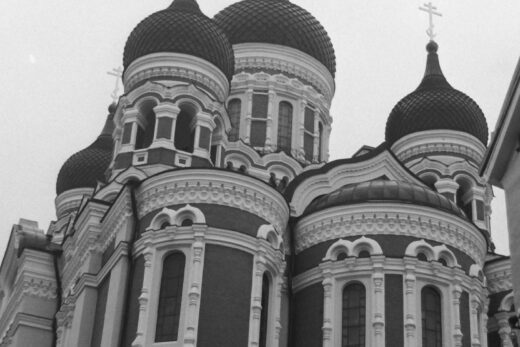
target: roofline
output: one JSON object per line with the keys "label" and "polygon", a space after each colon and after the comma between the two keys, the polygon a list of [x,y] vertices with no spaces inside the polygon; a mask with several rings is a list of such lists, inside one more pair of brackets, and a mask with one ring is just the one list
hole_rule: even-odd
{"label": "roofline", "polygon": [[[516,91],[520,86],[520,58],[519,58],[511,81],[502,106],[492,137],[487,150],[485,154],[484,159],[479,170],[479,175],[484,176],[485,171],[489,171],[489,164],[492,155],[496,149],[498,139],[503,132],[503,128],[509,111],[513,102],[513,98]],[[493,184],[501,188],[500,182],[496,181]],[[490,174],[489,180],[491,184],[492,180]]]}

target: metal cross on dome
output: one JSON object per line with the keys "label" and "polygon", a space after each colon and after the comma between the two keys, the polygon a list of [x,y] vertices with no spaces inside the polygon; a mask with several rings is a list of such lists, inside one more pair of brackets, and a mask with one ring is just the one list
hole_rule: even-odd
{"label": "metal cross on dome", "polygon": [[429,14],[429,27],[426,32],[431,40],[433,41],[436,35],[434,32],[433,16],[435,15],[441,17],[443,15],[439,12],[437,12],[437,7],[433,6],[432,2],[428,3],[423,5],[423,7],[419,7],[419,10],[426,12]]}
{"label": "metal cross on dome", "polygon": [[116,68],[113,68],[112,71],[108,71],[107,74],[115,77],[116,78],[115,87],[111,95],[112,98],[114,103],[117,103],[119,87],[119,82],[122,76],[123,69],[120,67]]}

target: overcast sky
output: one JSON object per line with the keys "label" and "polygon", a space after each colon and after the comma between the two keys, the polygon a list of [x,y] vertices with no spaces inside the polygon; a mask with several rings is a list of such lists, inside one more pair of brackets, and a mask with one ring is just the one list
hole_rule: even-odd
{"label": "overcast sky", "polygon": [[[0,254],[2,254],[12,226],[21,217],[38,221],[41,229],[46,230],[55,216],[54,203],[56,178],[61,166],[69,156],[89,145],[97,136],[103,126],[115,80],[105,72],[122,65],[122,52],[128,35],[138,22],[148,15],[169,5],[170,0],[104,0],[76,1],[52,0],[1,0],[0,5],[0,104],[1,108],[0,145]],[[375,146],[383,141],[386,120],[393,106],[404,96],[415,89],[422,77],[425,65],[428,21],[426,13],[417,10],[425,1],[409,0],[292,0],[316,16],[328,32],[334,45],[337,59],[336,94],[331,111],[334,120],[330,148],[331,159],[349,157],[364,144]],[[486,116],[491,131],[494,127],[520,52],[520,1],[516,0],[437,0],[435,4],[444,16],[435,20],[441,65],[448,80],[453,86],[469,95],[480,105]],[[496,197],[493,207],[493,236],[499,252],[508,254],[507,236],[503,193],[495,188]],[[235,1],[230,0],[198,0],[202,11],[210,17]]]}

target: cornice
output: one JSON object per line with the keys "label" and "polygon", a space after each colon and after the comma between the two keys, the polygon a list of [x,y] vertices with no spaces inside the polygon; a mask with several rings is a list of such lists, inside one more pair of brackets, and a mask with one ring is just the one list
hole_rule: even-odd
{"label": "cornice", "polygon": [[472,224],[450,214],[426,207],[395,203],[366,203],[355,205],[343,206],[327,209],[303,218],[297,223],[295,231],[295,250],[297,254],[306,249],[323,242],[348,236],[363,235],[393,235],[410,236],[439,242],[453,247],[467,254],[478,264],[483,264],[487,248],[486,238]]}
{"label": "cornice", "polygon": [[511,264],[510,260],[511,259],[507,258],[502,261],[495,261],[490,264],[486,264],[484,268],[484,272],[487,279],[488,286],[490,294],[502,292],[513,289],[512,279]]}
{"label": "cornice", "polygon": [[262,218],[271,224],[278,230],[284,230],[289,218],[289,212],[287,204],[280,193],[268,185],[256,179],[229,171],[213,170],[185,169],[187,170],[178,170],[168,171],[149,178],[142,183],[137,192],[137,201],[139,218],[143,217],[149,213],[172,205],[206,203],[234,207],[254,214]]}

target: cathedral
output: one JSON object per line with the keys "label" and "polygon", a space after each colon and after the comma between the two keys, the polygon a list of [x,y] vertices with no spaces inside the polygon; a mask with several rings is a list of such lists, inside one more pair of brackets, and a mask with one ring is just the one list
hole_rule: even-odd
{"label": "cathedral", "polygon": [[441,68],[438,43],[426,42],[424,76],[417,76],[418,87],[396,102],[387,119],[385,137],[377,147],[362,146],[351,158],[328,161],[332,116],[329,112],[335,93],[336,54],[327,31],[310,12],[287,0],[240,0],[208,19],[195,0],[174,0],[170,6],[143,19],[130,33],[123,52],[123,96],[108,108],[106,122],[90,146],[70,156],[62,166],[56,181],[56,220],[43,232],[37,222],[22,219],[13,227],[0,270],[0,346],[39,347],[487,347],[518,346],[520,331],[516,318],[510,257],[496,254],[490,232],[492,184],[503,187],[496,166],[501,131],[488,146],[488,125],[478,103],[449,83]]}

